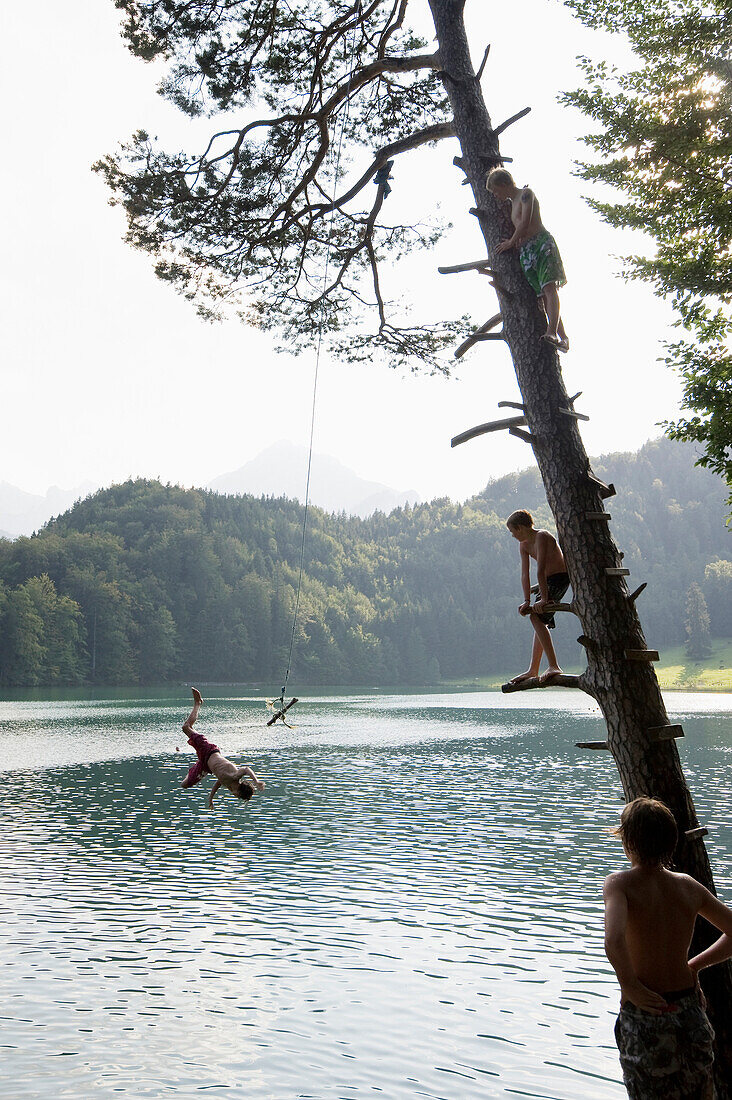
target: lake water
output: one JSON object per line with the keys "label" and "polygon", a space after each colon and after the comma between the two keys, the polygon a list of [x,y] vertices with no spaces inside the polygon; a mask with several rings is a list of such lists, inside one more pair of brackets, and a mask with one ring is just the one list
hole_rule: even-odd
{"label": "lake water", "polygon": [[[4,1097],[242,1097],[273,1100],[383,1096],[391,1100],[527,1097],[558,1100],[620,1100],[624,1096],[612,1034],[618,992],[602,950],[601,878],[622,863],[618,842],[607,834],[623,804],[619,779],[608,754],[575,749],[574,741],[603,738],[598,708],[580,693],[357,695],[309,698],[295,707],[297,729],[266,728],[263,703],[229,689],[206,701],[198,727],[235,760],[252,763],[268,788],[245,806],[221,791],[213,813],[205,807],[210,778],[188,792],[178,787],[192,758],[180,729],[190,698],[183,689],[173,695],[114,692],[92,700],[70,692],[47,700],[26,695],[0,702],[3,934],[0,943],[0,1094]],[[687,731],[679,745],[722,897],[732,898],[731,696],[669,694],[668,709]]]}

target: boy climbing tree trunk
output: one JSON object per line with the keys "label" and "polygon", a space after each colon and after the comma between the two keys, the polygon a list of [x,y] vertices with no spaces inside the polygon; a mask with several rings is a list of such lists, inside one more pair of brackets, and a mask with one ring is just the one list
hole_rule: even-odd
{"label": "boy climbing tree trunk", "polygon": [[[325,338],[331,351],[361,361],[380,348],[393,364],[422,362],[437,370],[448,370],[439,353],[453,343],[462,322],[400,323],[386,295],[382,258],[387,252],[432,243],[437,235],[432,226],[383,224],[391,167],[411,151],[457,137],[461,147],[459,165],[472,189],[476,219],[486,244],[501,314],[483,326],[483,339],[504,338],[511,352],[521,393],[520,413],[502,425],[527,442],[538,463],[569,573],[589,667],[573,684],[596,698],[608,725],[606,747],[615,759],[627,801],[644,794],[660,799],[672,809],[681,835],[675,866],[712,888],[711,871],[674,740],[682,731],[669,724],[641,627],[602,502],[612,492],[592,477],[573,406],[564,386],[545,317],[513,251],[497,247],[513,233],[509,217],[485,187],[487,172],[502,164],[498,135],[527,111],[493,129],[479,86],[488,51],[475,74],[463,21],[464,0],[428,0],[437,41],[421,41],[404,26],[411,0],[309,0],[308,5],[283,5],[277,0],[194,0],[178,5],[146,0],[115,0],[128,46],[138,57],[171,64],[160,92],[190,116],[226,116],[196,152],[167,154],[143,131],[97,165],[128,217],[128,241],[154,255],[156,272],[212,317],[242,287],[245,318],[305,350]],[[719,1097],[732,1096],[732,1039],[728,1022],[732,976],[727,965],[705,972],[704,982],[716,1035]],[[694,951],[703,947],[708,932],[698,929]],[[377,326],[361,324],[365,315],[377,317]],[[342,180],[340,146],[349,177]],[[488,331],[502,318],[502,333]]]}

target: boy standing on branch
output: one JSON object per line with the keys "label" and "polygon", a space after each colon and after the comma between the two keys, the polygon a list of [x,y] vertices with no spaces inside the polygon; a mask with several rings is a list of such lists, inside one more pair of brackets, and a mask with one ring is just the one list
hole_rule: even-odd
{"label": "boy standing on branch", "polygon": [[544,306],[547,319],[547,332],[542,336],[560,351],[565,353],[569,348],[569,341],[561,318],[558,287],[566,284],[566,277],[560,254],[555,240],[542,223],[538,201],[532,190],[527,187],[519,189],[508,171],[502,168],[496,168],[489,173],[485,186],[499,202],[508,201],[511,207],[511,217],[514,227],[513,235],[499,244],[496,250],[500,253],[519,246],[519,260],[527,280]]}
{"label": "boy standing on branch", "polygon": [[[555,539],[550,532],[535,529],[532,514],[525,510],[517,510],[508,517],[506,525],[510,533],[520,543],[521,579],[524,600],[518,609],[520,615],[530,617],[534,632],[530,664],[527,670],[508,682],[514,684],[538,677],[542,656],[546,655],[548,667],[539,679],[541,684],[549,683],[562,673],[549,632],[555,625],[554,613],[544,611],[544,604],[560,602],[569,587],[570,581],[562,553]],[[539,591],[535,603],[531,604],[530,559],[537,562],[537,579]]]}

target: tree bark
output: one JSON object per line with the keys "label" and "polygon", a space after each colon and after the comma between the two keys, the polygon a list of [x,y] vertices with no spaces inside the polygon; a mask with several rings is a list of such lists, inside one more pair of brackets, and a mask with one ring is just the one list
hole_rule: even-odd
{"label": "tree bark", "polygon": [[[627,801],[642,795],[662,799],[674,812],[680,835],[674,866],[715,891],[704,840],[684,835],[699,826],[674,739],[658,740],[652,729],[669,724],[652,662],[626,658],[626,651],[647,649],[636,609],[623,577],[605,572],[621,566],[621,557],[607,524],[586,517],[603,510],[600,486],[590,478],[590,464],[575,420],[559,411],[570,407],[556,352],[541,336],[546,329],[543,315],[513,253],[496,254],[496,244],[512,233],[506,215],[485,188],[487,170],[502,163],[498,144],[472,64],[463,18],[464,0],[430,0],[443,79],[452,105],[457,136],[461,146],[461,167],[470,182],[496,282],[505,338],[512,356],[534,451],[572,583],[574,602],[585,640],[588,665],[579,685],[597,700],[607,724],[609,749],[615,759]],[[717,1036],[716,1069],[718,1100],[732,1100],[732,968],[728,962],[701,973],[709,1014]],[[698,920],[692,950],[702,949],[718,934]]]}

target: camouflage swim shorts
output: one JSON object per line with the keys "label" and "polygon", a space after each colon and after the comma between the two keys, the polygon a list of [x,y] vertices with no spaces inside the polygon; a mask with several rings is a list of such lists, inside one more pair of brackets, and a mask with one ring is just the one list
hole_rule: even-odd
{"label": "camouflage swim shorts", "polygon": [[648,1014],[627,1001],[620,1010],[615,1026],[615,1037],[619,1052],[624,1081],[630,1100],[714,1100],[712,1072],[714,1033],[694,989],[669,1002],[673,1009],[659,1016]]}
{"label": "camouflage swim shorts", "polygon": [[527,280],[537,295],[541,295],[543,287],[550,283],[562,286],[566,284],[566,277],[561,257],[555,239],[547,230],[543,229],[533,237],[523,243],[520,248],[519,257],[522,269]]}

